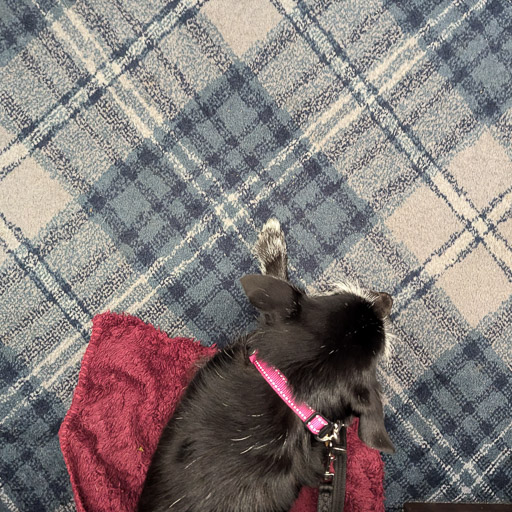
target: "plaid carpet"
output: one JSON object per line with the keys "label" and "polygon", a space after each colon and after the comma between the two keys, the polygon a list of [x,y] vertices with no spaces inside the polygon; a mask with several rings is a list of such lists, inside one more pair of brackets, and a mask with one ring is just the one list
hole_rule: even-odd
{"label": "plaid carpet", "polygon": [[237,281],[244,273],[258,271],[250,249],[264,220],[276,215],[287,232],[293,279],[311,287],[344,276],[357,278],[366,286],[391,292],[395,299],[393,321],[398,338],[392,360],[379,371],[388,398],[387,423],[398,454],[385,458],[387,509],[399,510],[405,500],[458,501],[504,501],[512,499],[512,350],[512,4],[507,0],[264,0],[243,2],[239,0],[0,0],[0,509],[14,511],[73,510],[70,487],[56,433],[70,403],[82,356],[89,339],[93,314],[109,310],[130,312],[174,335],[194,336],[208,343],[226,344],[229,333],[243,332],[255,318]]}

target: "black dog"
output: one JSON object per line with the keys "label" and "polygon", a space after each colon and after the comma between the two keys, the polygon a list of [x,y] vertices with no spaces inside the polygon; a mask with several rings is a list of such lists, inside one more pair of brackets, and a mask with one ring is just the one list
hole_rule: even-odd
{"label": "black dog", "polygon": [[328,418],[349,423],[352,417],[360,417],[359,436],[369,446],[387,452],[395,451],[384,426],[380,389],[376,377],[376,364],[386,349],[386,328],[392,302],[389,294],[365,292],[354,286],[342,286],[328,294],[312,296],[287,282],[286,249],[284,237],[276,220],[266,223],[255,248],[265,275],[248,275],[240,280],[249,300],[263,315],[258,329],[217,354],[195,375],[174,415],[164,430],[150,468],[139,504],[139,511],[224,512],[267,512],[288,511],[303,486],[318,486],[323,472],[324,444],[316,440],[299,419],[271,388],[249,361],[249,355],[257,349],[259,358],[280,369],[287,378],[296,398],[305,402]]}

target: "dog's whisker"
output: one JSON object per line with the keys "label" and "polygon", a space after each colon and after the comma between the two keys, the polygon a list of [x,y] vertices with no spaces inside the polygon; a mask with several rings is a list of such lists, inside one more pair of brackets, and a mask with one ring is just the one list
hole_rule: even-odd
{"label": "dog's whisker", "polygon": [[215,372],[219,377],[220,378],[223,380],[225,380],[225,377],[224,377],[220,374],[216,368],[214,370]]}
{"label": "dog's whisker", "polygon": [[198,459],[197,458],[193,460],[185,466],[185,469],[187,469],[191,466],[196,462],[197,462]]}
{"label": "dog's whisker", "polygon": [[183,496],[172,503],[169,507],[170,510],[174,505],[175,505],[181,501],[181,500],[185,498],[185,495]]}
{"label": "dog's whisker", "polygon": [[252,435],[248,435],[248,436],[241,438],[232,438],[231,441],[237,442],[246,440],[247,439],[251,437],[252,437]]}
{"label": "dog's whisker", "polygon": [[264,448],[264,447],[269,445],[270,443],[270,442],[257,446],[255,446],[255,450],[258,450]]}

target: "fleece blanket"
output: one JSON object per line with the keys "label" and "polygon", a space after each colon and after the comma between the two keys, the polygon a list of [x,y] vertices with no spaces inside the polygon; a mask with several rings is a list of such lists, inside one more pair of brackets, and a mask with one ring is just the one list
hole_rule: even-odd
{"label": "fleece blanket", "polygon": [[[200,362],[214,354],[216,349],[207,348],[188,338],[170,338],[164,333],[132,316],[105,313],[94,318],[91,339],[83,359],[78,384],[69,410],[62,424],[59,434],[62,451],[69,473],[78,512],[134,512],[148,466],[164,425],[172,414],[187,384]],[[357,437],[357,424],[353,424],[347,432],[348,459],[347,470],[346,512],[383,512],[383,463],[378,452],[365,446]],[[317,495],[315,489],[303,489],[291,512],[316,512]]]}

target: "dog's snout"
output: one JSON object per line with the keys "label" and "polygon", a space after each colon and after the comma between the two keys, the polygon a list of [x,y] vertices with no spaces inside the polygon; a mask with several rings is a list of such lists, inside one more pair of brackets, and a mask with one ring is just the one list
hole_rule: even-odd
{"label": "dog's snout", "polygon": [[382,317],[384,318],[390,315],[392,307],[393,301],[392,297],[388,293],[384,292],[375,292],[376,298],[374,303],[374,307],[378,310]]}

